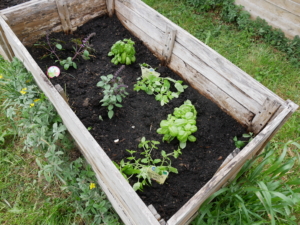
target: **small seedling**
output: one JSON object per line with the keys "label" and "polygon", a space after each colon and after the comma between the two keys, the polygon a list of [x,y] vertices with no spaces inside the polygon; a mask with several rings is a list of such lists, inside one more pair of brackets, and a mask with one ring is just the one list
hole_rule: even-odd
{"label": "small seedling", "polygon": [[140,142],[138,146],[139,148],[143,148],[143,152],[139,154],[143,157],[137,159],[134,155],[138,151],[129,150],[125,150],[131,155],[127,159],[126,163],[123,159],[120,161],[120,165],[114,162],[116,166],[120,171],[124,177],[128,180],[134,177],[138,179],[136,183],[133,184],[133,188],[135,191],[140,190],[142,191],[145,185],[151,185],[151,178],[148,172],[148,169],[153,166],[155,166],[155,172],[160,175],[165,171],[169,172],[178,173],[177,169],[171,166],[171,162],[170,156],[177,158],[181,153],[180,149],[176,150],[173,152],[167,154],[163,149],[161,152],[161,158],[153,159],[151,154],[153,150],[158,149],[157,146],[160,142],[152,140],[153,141],[147,140],[144,136]]}
{"label": "small seedling", "polygon": [[73,61],[79,56],[80,56],[85,60],[91,59],[90,58],[90,52],[94,50],[92,48],[89,42],[90,38],[96,35],[96,33],[91,33],[84,39],[83,40],[79,39],[74,39],[70,40],[76,45],[74,47],[73,45],[74,53],[73,57],[70,57],[70,56],[65,59],[61,59],[58,54],[58,51],[62,51],[64,50],[61,43],[63,43],[56,40],[53,42],[50,41],[49,34],[46,35],[46,42],[40,42],[35,44],[35,46],[40,46],[47,50],[50,54],[51,59],[54,55],[57,60],[54,62],[59,62],[61,66],[63,66],[65,70],[67,70],[71,67],[77,69],[77,64]]}
{"label": "small seedling", "polygon": [[[103,90],[102,92],[104,95],[103,99],[99,102],[102,102],[102,106],[106,106],[108,109],[108,116],[111,120],[114,114],[113,110],[115,106],[118,107],[122,107],[121,103],[123,98],[124,98],[129,94],[125,91],[128,86],[124,84],[122,78],[117,76],[119,75],[119,74],[125,67],[123,64],[116,72],[114,75],[110,74],[106,76],[101,76],[101,81],[97,82],[97,86],[102,88]],[[102,117],[99,116],[99,119],[102,120]]]}
{"label": "small seedling", "polygon": [[[151,95],[155,95],[155,99],[160,102],[161,106],[165,105],[166,104],[171,100],[174,98],[178,98],[181,93],[189,86],[185,85],[182,85],[182,81],[177,80],[177,81],[173,79],[168,77],[164,78],[150,73],[141,80],[138,81],[134,86],[134,90],[137,91],[144,90],[147,94]],[[171,86],[170,82],[174,83],[174,87],[176,88],[177,92],[173,92],[170,90]],[[140,65],[144,67],[145,64]]]}
{"label": "small seedling", "polygon": [[238,147],[239,149],[243,148],[246,144],[247,143],[249,143],[253,138],[253,133],[251,132],[248,134],[243,134],[242,137],[245,138],[249,138],[249,140],[247,141],[238,140],[237,136],[234,137],[233,140],[237,149]]}

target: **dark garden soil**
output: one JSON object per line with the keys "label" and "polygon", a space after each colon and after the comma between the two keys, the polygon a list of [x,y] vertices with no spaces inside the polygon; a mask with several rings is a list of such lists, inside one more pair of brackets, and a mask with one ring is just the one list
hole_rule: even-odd
{"label": "dark garden soil", "polygon": [[23,3],[28,1],[30,0],[1,0],[0,3],[0,10],[10,7]]}
{"label": "dark garden soil", "polygon": [[[179,174],[170,174],[165,184],[160,185],[153,181],[153,186],[147,186],[143,192],[137,192],[146,205],[153,204],[164,219],[168,219],[181,207],[204,185],[209,181],[223,161],[235,148],[232,140],[234,136],[240,137],[247,130],[221,110],[212,102],[190,87],[177,99],[173,99],[170,103],[162,107],[159,102],[155,100],[153,96],[148,95],[142,91],[138,92],[133,91],[133,86],[141,73],[139,63],[146,63],[157,69],[163,77],[169,77],[180,80],[179,76],[166,67],[160,66],[160,61],[136,38],[128,32],[116,18],[101,17],[90,22],[79,28],[72,36],[61,33],[50,34],[50,38],[56,38],[67,42],[72,38],[84,38],[92,32],[96,32],[96,36],[92,37],[90,44],[96,49],[91,60],[78,62],[78,69],[70,69],[66,72],[61,68],[62,73],[59,77],[51,79],[52,84],[60,84],[66,91],[69,98],[69,104],[74,111],[108,155],[112,161],[118,162],[128,156],[125,149],[138,150],[137,146],[141,137],[145,137],[149,140],[161,141],[163,136],[156,133],[161,120],[166,119],[168,114],[173,113],[174,108],[178,107],[188,99],[192,101],[198,113],[197,120],[198,131],[194,134],[198,140],[194,143],[188,143],[186,148],[182,150],[183,154],[179,158],[172,161],[172,165],[178,169]],[[101,89],[95,86],[102,75],[113,74],[119,67],[110,62],[111,58],[106,56],[115,42],[126,38],[130,38],[135,41],[136,54],[137,62],[124,68],[120,75],[128,86],[129,96],[123,100],[123,108],[119,108],[115,111],[115,115],[111,120],[107,116],[107,109],[98,102],[102,99]],[[60,66],[49,57],[40,60],[47,52],[42,48],[29,48],[30,52],[45,73],[48,67],[53,65]],[[160,143],[159,150],[154,151],[155,157],[159,157],[161,149],[170,152],[178,147],[178,142],[174,141],[170,143]],[[68,44],[63,52],[71,54],[72,48]],[[104,121],[99,121],[99,114],[103,117]],[[113,141],[119,139],[118,144]]]}

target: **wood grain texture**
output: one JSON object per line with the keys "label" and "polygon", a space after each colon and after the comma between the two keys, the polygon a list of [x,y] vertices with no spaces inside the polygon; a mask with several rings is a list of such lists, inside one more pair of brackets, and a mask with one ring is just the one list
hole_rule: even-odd
{"label": "wood grain texture", "polygon": [[282,30],[288,38],[293,38],[297,35],[300,35],[300,2],[289,0],[235,0],[235,4],[244,6],[245,10],[248,11],[253,19],[259,17],[267,21],[269,25],[273,26],[274,28],[278,28]]}
{"label": "wood grain texture", "polygon": [[167,26],[165,34],[165,42],[162,54],[164,58],[163,65],[167,65],[170,61],[173,52],[174,42],[175,44],[176,35],[177,31],[171,27],[169,26]]}
{"label": "wood grain texture", "polygon": [[8,42],[3,30],[1,26],[0,28],[0,38],[1,52],[5,59],[10,60],[8,61],[12,61],[12,60],[14,56],[14,54],[9,43]]}
{"label": "wood grain texture", "polygon": [[285,122],[289,118],[293,112],[298,106],[292,102],[289,102],[288,107],[285,107],[278,116],[271,121],[250,143],[246,145],[240,153],[235,157],[224,167],[216,174],[214,175],[212,179],[193,196],[188,202],[167,221],[168,224],[177,225],[181,225],[185,224],[193,215],[198,209],[205,200],[212,194],[222,187],[227,181],[229,179],[240,170],[243,165],[247,160],[251,158],[266,145],[269,140]]}
{"label": "wood grain texture", "polygon": [[72,32],[72,28],[70,20],[70,16],[67,4],[65,0],[56,0],[56,3],[58,12],[61,22],[62,27],[64,32],[67,34],[73,33]]}
{"label": "wood grain texture", "polygon": [[[275,99],[281,104],[286,104],[283,100],[233,64],[201,42],[184,30],[141,2],[142,1],[124,0],[116,0],[115,5],[115,9],[122,18],[119,18],[128,29],[135,34],[140,33],[139,38],[153,44],[149,46],[150,50],[164,48],[164,44],[165,30],[167,26],[171,27],[177,31],[176,40],[174,45],[173,52],[169,67],[173,70],[178,72],[172,65],[177,66],[172,61],[176,56],[201,74],[198,79],[210,80],[214,84],[230,98],[237,102],[253,114],[257,114],[268,96],[270,96]],[[237,120],[243,124],[249,124],[249,122]],[[239,117],[232,115],[235,112],[227,111],[235,118]],[[216,98],[210,100],[217,102]],[[133,24],[129,26],[126,24]],[[157,44],[156,47],[152,45]],[[214,92],[214,90],[209,91]]]}
{"label": "wood grain texture", "polygon": [[[58,32],[63,30],[57,7],[56,0],[32,0],[22,4],[15,7],[5,9],[0,12],[5,15],[8,19],[10,21],[10,25],[12,29],[24,45],[30,45],[36,42],[40,38],[45,35],[46,35],[47,31],[54,32]],[[106,2],[105,0],[90,0],[86,1],[76,0],[68,0],[68,10],[70,14],[70,19],[71,27],[75,29],[90,20],[96,17],[103,15],[107,13]]]}
{"label": "wood grain texture", "polygon": [[24,64],[27,69],[32,72],[34,78],[37,84],[53,104],[59,114],[68,130],[76,142],[84,156],[91,165],[96,174],[99,183],[105,192],[116,211],[120,216],[125,224],[131,225],[138,225],[142,224],[149,225],[158,225],[158,222],[147,207],[117,169],[103,150],[87,130],[72,110],[56,90],[49,80],[39,67],[26,49],[2,18],[0,16],[0,24],[17,58],[19,58]]}
{"label": "wood grain texture", "polygon": [[114,0],[106,0],[107,9],[109,17],[112,17],[114,14]]}
{"label": "wood grain texture", "polygon": [[267,123],[276,112],[280,106],[280,104],[275,100],[273,100],[273,101],[268,98],[267,98],[263,106],[255,116],[253,119],[249,130],[255,134],[259,133],[265,126]]}

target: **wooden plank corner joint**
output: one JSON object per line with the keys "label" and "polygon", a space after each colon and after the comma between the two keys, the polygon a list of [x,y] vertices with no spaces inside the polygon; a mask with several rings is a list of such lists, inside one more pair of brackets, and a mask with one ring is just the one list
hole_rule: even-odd
{"label": "wooden plank corner joint", "polygon": [[164,61],[162,63],[163,65],[167,65],[169,62],[170,61],[173,50],[174,45],[176,37],[176,35],[177,31],[171,27],[169,26],[167,26],[165,36],[165,43],[163,49],[162,56],[163,54]]}
{"label": "wooden plank corner joint", "polygon": [[270,98],[266,98],[266,99],[261,109],[255,116],[253,119],[249,128],[250,128],[249,130],[253,132],[255,134],[257,134],[264,128],[271,118],[281,105],[275,100],[271,100]]}
{"label": "wooden plank corner joint", "polygon": [[61,22],[62,27],[65,33],[68,34],[72,34],[73,32],[73,31],[70,19],[70,15],[67,4],[65,1],[66,0],[56,0],[56,4],[58,12]]}
{"label": "wooden plank corner joint", "polygon": [[109,17],[112,17],[114,15],[115,9],[115,5],[114,0],[106,0],[107,10]]}

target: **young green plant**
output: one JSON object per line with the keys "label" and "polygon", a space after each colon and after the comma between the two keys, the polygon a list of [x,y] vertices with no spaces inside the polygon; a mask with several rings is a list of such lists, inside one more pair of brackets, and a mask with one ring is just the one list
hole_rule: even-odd
{"label": "young green plant", "polygon": [[77,64],[73,61],[79,56],[80,56],[85,60],[89,60],[90,58],[90,52],[94,50],[92,48],[89,42],[89,41],[92,37],[96,35],[96,33],[91,33],[84,39],[83,40],[79,39],[72,39],[71,41],[75,44],[73,47],[74,53],[73,57],[70,56],[65,59],[61,59],[59,56],[58,51],[62,51],[64,50],[62,44],[61,45],[62,41],[56,40],[53,42],[50,41],[49,34],[46,35],[46,42],[39,42],[34,45],[36,46],[40,46],[48,51],[51,59],[54,55],[57,60],[54,62],[59,62],[62,67],[66,70],[67,70],[71,67],[77,69]]}
{"label": "young green plant", "polygon": [[[179,80],[177,80],[177,81],[173,79],[168,77],[164,78],[163,77],[159,77],[150,73],[149,75],[144,77],[140,80],[134,85],[134,90],[137,91],[144,90],[147,94],[151,95],[155,95],[155,99],[160,102],[161,106],[165,105],[166,104],[171,100],[174,98],[178,98],[180,94],[184,92],[184,90],[189,86],[185,85],[182,85],[183,81]],[[170,90],[171,86],[171,81],[178,92],[173,92]],[[143,64],[140,66],[144,66],[148,64]]]}
{"label": "young green plant", "polygon": [[140,142],[138,146],[139,148],[143,148],[143,152],[140,153],[141,157],[137,159],[134,155],[138,151],[128,150],[127,151],[130,155],[130,157],[127,157],[128,162],[123,159],[121,160],[119,165],[114,162],[116,166],[120,171],[124,177],[128,180],[135,177],[138,181],[133,184],[133,188],[135,191],[140,190],[142,191],[145,185],[151,185],[151,178],[148,171],[150,167],[155,166],[155,172],[160,175],[165,171],[169,172],[178,173],[177,169],[171,166],[171,162],[170,156],[177,158],[181,154],[181,150],[179,149],[167,154],[163,149],[161,152],[161,158],[153,159],[151,154],[153,150],[158,149],[157,146],[160,142],[152,140],[147,140],[144,136]]}
{"label": "young green plant", "polygon": [[186,147],[186,142],[189,141],[194,142],[196,141],[196,137],[191,134],[197,131],[196,121],[197,113],[197,112],[194,106],[191,102],[190,100],[186,100],[183,105],[182,105],[178,108],[174,108],[174,115],[170,114],[168,115],[167,120],[162,120],[160,123],[160,127],[157,131],[157,133],[165,135],[163,137],[163,141],[171,142],[174,138],[176,138],[180,141],[179,145],[182,150]]}
{"label": "young green plant", "polygon": [[129,94],[125,91],[128,86],[124,84],[122,78],[117,76],[119,75],[119,74],[125,67],[123,64],[116,72],[114,75],[110,74],[106,76],[101,76],[101,81],[97,82],[97,86],[102,88],[103,90],[102,92],[104,96],[102,100],[99,102],[102,102],[102,106],[106,106],[108,110],[108,116],[110,119],[114,116],[114,112],[113,110],[115,106],[118,107],[122,107],[121,103],[123,98],[124,98]]}

